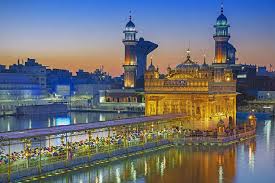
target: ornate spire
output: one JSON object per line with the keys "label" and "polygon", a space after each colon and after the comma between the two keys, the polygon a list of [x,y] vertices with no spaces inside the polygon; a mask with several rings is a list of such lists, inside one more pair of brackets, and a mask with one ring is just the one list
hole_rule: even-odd
{"label": "ornate spire", "polygon": [[224,5],[222,0],[221,5],[221,14],[223,14],[224,10]]}
{"label": "ornate spire", "polygon": [[156,71],[156,69],[154,65],[153,64],[153,60],[151,56],[151,60],[150,58],[151,62],[148,68],[148,71]]}
{"label": "ornate spire", "polygon": [[186,52],[187,52],[187,59],[189,60],[191,58],[190,54],[191,50],[190,52],[190,47],[189,47]]}
{"label": "ornate spire", "polygon": [[131,11],[130,9],[129,14],[129,21],[131,21],[132,20]]}
{"label": "ornate spire", "polygon": [[203,65],[206,65],[206,54],[204,54],[204,60]]}
{"label": "ornate spire", "polygon": [[191,57],[190,56],[190,51],[191,53],[190,48],[190,41],[189,39],[188,48],[186,52],[187,52],[187,59],[188,61]]}

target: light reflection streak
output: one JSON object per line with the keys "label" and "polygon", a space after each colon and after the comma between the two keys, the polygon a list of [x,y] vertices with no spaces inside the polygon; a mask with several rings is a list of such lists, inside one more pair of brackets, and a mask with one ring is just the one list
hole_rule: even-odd
{"label": "light reflection streak", "polygon": [[164,175],[164,171],[166,166],[166,162],[165,155],[162,162],[161,161],[160,172],[161,176],[163,176]]}
{"label": "light reflection streak", "polygon": [[100,113],[99,116],[99,121],[105,121],[106,120],[105,115],[104,115]]}
{"label": "light reflection streak", "polygon": [[99,178],[100,177],[96,176],[95,181],[95,183],[99,183]]}
{"label": "light reflection streak", "polygon": [[270,148],[270,143],[271,129],[271,120],[266,120],[265,123],[264,132],[266,136],[266,147],[268,151]]}
{"label": "light reflection streak", "polygon": [[146,176],[148,172],[148,167],[146,159],[144,162],[144,175]]}
{"label": "light reflection streak", "polygon": [[249,167],[252,172],[254,172],[255,160],[255,156],[253,150],[253,148],[250,144],[249,149]]}
{"label": "light reflection streak", "polygon": [[156,163],[156,169],[159,170],[160,170],[159,164],[160,166],[160,160],[158,155]]}
{"label": "light reflection streak", "polygon": [[10,131],[10,121],[8,121],[7,127],[7,131]]}
{"label": "light reflection streak", "polygon": [[136,171],[134,167],[135,167],[133,162],[131,162],[131,176],[133,181],[136,181]]}
{"label": "light reflection streak", "polygon": [[116,168],[116,182],[119,183],[121,182],[120,175],[120,169],[118,168]]}
{"label": "light reflection streak", "polygon": [[32,127],[32,120],[30,118],[29,123],[29,129],[33,128]]}
{"label": "light reflection streak", "polygon": [[48,118],[48,127],[52,126],[51,125],[51,120],[52,119]]}
{"label": "light reflection streak", "polygon": [[219,166],[219,172],[218,170],[219,174],[219,183],[223,183],[223,167],[221,166]]}
{"label": "light reflection streak", "polygon": [[102,183],[103,182],[103,178],[102,173],[100,170],[99,177],[99,183]]}

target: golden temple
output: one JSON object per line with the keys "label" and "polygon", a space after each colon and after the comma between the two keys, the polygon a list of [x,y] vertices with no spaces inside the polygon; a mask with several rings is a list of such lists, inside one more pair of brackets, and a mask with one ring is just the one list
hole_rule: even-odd
{"label": "golden temple", "polygon": [[207,65],[204,59],[204,64],[200,65],[191,60],[189,48],[187,54],[187,59],[173,69],[168,67],[166,75],[160,74],[158,69],[152,63],[152,61],[145,74],[145,115],[150,115],[173,114],[177,113],[185,115],[185,126],[194,129],[204,129],[204,130],[217,128],[217,124],[222,121],[226,127],[234,128],[236,124],[236,82],[233,78],[232,72],[230,68],[211,65]]}

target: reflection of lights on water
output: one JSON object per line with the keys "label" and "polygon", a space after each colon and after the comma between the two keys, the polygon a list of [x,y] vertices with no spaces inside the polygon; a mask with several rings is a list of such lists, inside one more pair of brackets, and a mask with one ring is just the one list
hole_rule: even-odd
{"label": "reflection of lights on water", "polygon": [[180,151],[179,156],[179,161],[181,167],[182,165],[182,153]]}
{"label": "reflection of lights on water", "polygon": [[163,176],[164,174],[164,165],[162,161],[160,168],[160,175]]}
{"label": "reflection of lights on water", "polygon": [[10,131],[10,121],[8,121],[7,127],[7,131]]}
{"label": "reflection of lights on water", "polygon": [[119,183],[121,182],[120,176],[120,172],[119,168],[116,168],[116,182]]}
{"label": "reflection of lights on water", "polygon": [[103,179],[102,172],[100,170],[99,175],[100,176],[96,176],[95,182],[98,183],[102,183]]}
{"label": "reflection of lights on water", "polygon": [[97,175],[95,178],[95,183],[99,183],[99,179]]}
{"label": "reflection of lights on water", "polygon": [[161,161],[160,172],[161,176],[165,175],[164,174],[164,171],[166,167],[166,159],[164,156],[162,163]]}
{"label": "reflection of lights on water", "polygon": [[266,143],[268,150],[270,147],[270,143],[271,129],[271,120],[266,120],[265,122],[264,133],[266,136]]}
{"label": "reflection of lights on water", "polygon": [[86,123],[88,123],[88,117],[86,117]]}
{"label": "reflection of lights on water", "polygon": [[99,115],[99,121],[105,121],[106,120],[104,115],[101,113]]}
{"label": "reflection of lights on water", "polygon": [[146,159],[144,162],[144,171],[145,171],[144,175],[146,176],[148,172],[148,167]]}
{"label": "reflection of lights on water", "polygon": [[253,173],[254,171],[255,157],[252,147],[253,146],[249,146],[249,167],[252,171]]}
{"label": "reflection of lights on water", "polygon": [[66,117],[59,117],[57,118],[56,119],[56,125],[58,126],[65,125],[69,125],[70,123],[70,118]]}
{"label": "reflection of lights on water", "polygon": [[160,170],[159,164],[160,166],[160,159],[158,155],[156,163],[156,169],[159,170]]}
{"label": "reflection of lights on water", "polygon": [[80,178],[79,183],[83,183],[83,180],[81,179]]}
{"label": "reflection of lights on water", "polygon": [[32,120],[30,118],[29,123],[29,129],[33,128],[32,127]]}
{"label": "reflection of lights on water", "polygon": [[136,181],[136,170],[134,168],[134,164],[135,163],[131,162],[131,176],[134,181]]}
{"label": "reflection of lights on water", "polygon": [[74,117],[73,120],[73,124],[76,124],[76,117]]}
{"label": "reflection of lights on water", "polygon": [[48,127],[52,126],[51,125],[51,120],[52,119],[48,118]]}
{"label": "reflection of lights on water", "polygon": [[223,167],[221,166],[219,166],[219,173],[218,171],[219,175],[219,183],[222,183],[223,181]]}

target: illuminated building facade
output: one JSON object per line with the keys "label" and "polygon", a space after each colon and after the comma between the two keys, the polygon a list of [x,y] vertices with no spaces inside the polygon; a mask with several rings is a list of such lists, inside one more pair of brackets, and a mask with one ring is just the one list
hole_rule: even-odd
{"label": "illuminated building facade", "polygon": [[190,55],[189,49],[187,52],[187,59],[173,69],[168,67],[166,76],[162,78],[158,70],[151,64],[145,74],[145,115],[151,115],[172,114],[177,113],[186,115],[186,122],[192,123],[192,128],[197,129],[212,129],[217,127],[217,123],[222,120],[226,126],[234,127],[236,122],[236,84],[231,69],[223,67],[219,68],[211,66],[205,64],[199,65],[192,61]]}
{"label": "illuminated building facade", "polygon": [[[135,24],[132,21],[132,19],[130,15],[129,21],[126,25],[125,29],[123,32],[125,36],[123,40],[123,44],[125,45],[125,58],[123,68],[124,66],[124,87],[127,88],[137,88],[135,87],[143,88],[143,83],[144,73],[146,69],[147,55],[157,48],[159,46],[158,45],[154,43],[149,41],[145,41],[144,38],[139,38],[141,39],[137,40],[136,35],[137,32],[135,28]],[[140,81],[138,85],[137,81]]]}
{"label": "illuminated building facade", "polygon": [[256,99],[258,91],[267,91],[267,92],[275,90],[274,81],[274,77],[265,75],[260,75],[264,73],[264,68],[260,67],[258,68],[260,72],[257,73],[257,67],[256,65],[236,63],[236,50],[233,45],[228,42],[230,38],[229,30],[230,24],[229,26],[227,18],[224,14],[223,5],[221,8],[221,13],[216,21],[215,27],[216,31],[213,37],[215,41],[215,59],[213,63],[213,67],[219,67],[219,68],[223,67],[228,68],[229,66],[233,73],[233,77],[237,82],[237,92],[240,93],[237,98],[239,105],[247,105],[242,101]]}
{"label": "illuminated building facade", "polygon": [[228,23],[226,16],[223,13],[223,5],[221,8],[221,13],[219,17],[218,17],[215,25],[214,26],[216,30],[216,32],[213,37],[215,41],[215,64],[235,64],[235,60],[236,60],[235,56],[236,50],[233,45],[228,42],[230,38],[229,30],[228,30],[230,26]]}
{"label": "illuminated building facade", "polygon": [[124,87],[127,88],[133,88],[135,87],[136,79],[137,60],[136,51],[136,43],[137,45],[136,34],[137,32],[135,28],[135,24],[132,21],[130,15],[130,19],[126,26],[125,30],[122,32],[125,34],[125,38],[123,39],[123,43],[125,46],[125,58],[123,68],[124,66]]}
{"label": "illuminated building facade", "polygon": [[146,70],[147,64],[147,58],[148,54],[155,50],[158,46],[158,45],[141,37],[138,40],[136,36],[137,32],[135,25],[132,21],[132,17],[130,15],[129,21],[126,25],[124,32],[123,30],[124,36],[123,43],[125,46],[125,58],[123,66],[124,68],[124,83],[122,88],[114,87],[110,89],[104,90],[100,90],[99,95],[99,108],[110,111],[123,111],[140,112],[144,112],[144,74]]}
{"label": "illuminated building facade", "polygon": [[27,58],[27,61],[20,63],[19,59],[17,64],[10,65],[8,69],[3,68],[0,72],[0,100],[12,101],[14,104],[13,100],[17,101],[21,99],[34,99],[43,98],[47,96],[46,81],[46,67],[40,64],[34,59]]}

